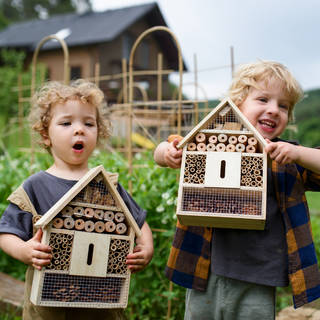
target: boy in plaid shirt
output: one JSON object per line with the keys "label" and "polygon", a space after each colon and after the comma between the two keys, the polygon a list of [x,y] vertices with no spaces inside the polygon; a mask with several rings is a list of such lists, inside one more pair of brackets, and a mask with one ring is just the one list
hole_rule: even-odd
{"label": "boy in plaid shirt", "polygon": [[[320,153],[318,149],[302,147],[296,142],[282,140],[278,137],[285,129],[288,122],[293,119],[293,108],[303,96],[302,88],[286,67],[279,63],[270,61],[259,61],[254,63],[244,64],[239,66],[233,79],[228,96],[269,144],[265,149],[272,160],[272,167],[268,169],[267,216],[265,230],[241,230],[183,226],[178,222],[165,274],[174,283],[187,288],[185,319],[245,320],[266,319],[275,319],[276,287],[287,287],[291,282],[295,307],[299,307],[320,297],[320,274],[314,246],[305,191],[320,191]],[[153,157],[159,165],[178,169],[181,165],[182,150],[176,150],[180,137],[173,136],[158,146]]]}

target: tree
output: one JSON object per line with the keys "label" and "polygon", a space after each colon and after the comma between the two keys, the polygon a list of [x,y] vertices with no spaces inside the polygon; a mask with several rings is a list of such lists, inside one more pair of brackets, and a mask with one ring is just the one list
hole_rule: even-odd
{"label": "tree", "polygon": [[46,19],[52,15],[69,12],[73,12],[80,8],[86,7],[91,10],[91,3],[87,0],[40,0],[0,0],[0,29],[1,27],[1,16],[2,16],[11,22],[36,18]]}

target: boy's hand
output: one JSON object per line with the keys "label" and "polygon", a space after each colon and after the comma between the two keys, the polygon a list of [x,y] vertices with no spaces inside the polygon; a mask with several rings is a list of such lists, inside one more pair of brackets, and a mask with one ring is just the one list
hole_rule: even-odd
{"label": "boy's hand", "polygon": [[269,154],[270,158],[278,163],[278,164],[283,165],[291,164],[296,162],[299,157],[299,156],[301,149],[300,147],[293,145],[289,143],[280,141],[281,142],[272,142],[268,139],[265,140],[268,142],[268,146],[265,148],[265,152]]}
{"label": "boy's hand", "polygon": [[167,149],[164,156],[165,157],[165,161],[168,167],[175,169],[177,169],[181,167],[182,151],[184,150],[180,149],[177,149],[177,145],[179,144],[179,140],[177,138],[172,141],[172,142],[168,144]]}
{"label": "boy's hand", "polygon": [[42,229],[39,229],[33,238],[24,243],[25,244],[21,254],[22,254],[22,258],[21,260],[27,264],[32,266],[36,269],[41,270],[41,267],[49,264],[51,259],[52,259],[51,251],[51,247],[43,244],[41,244],[42,233]]}
{"label": "boy's hand", "polygon": [[136,246],[135,246],[133,250],[133,253],[127,255],[127,259],[126,263],[131,271],[132,274],[137,273],[141,271],[145,268],[146,268],[152,259],[153,255],[153,245],[152,247],[140,244]]}

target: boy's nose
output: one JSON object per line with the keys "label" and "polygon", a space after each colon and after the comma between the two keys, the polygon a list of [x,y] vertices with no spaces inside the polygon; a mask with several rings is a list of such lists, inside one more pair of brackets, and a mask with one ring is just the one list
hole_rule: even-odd
{"label": "boy's nose", "polygon": [[84,135],[84,131],[83,128],[80,127],[76,129],[75,128],[74,135],[82,135],[83,136]]}
{"label": "boy's nose", "polygon": [[278,114],[279,112],[279,107],[277,103],[270,103],[268,109],[268,113],[274,114]]}

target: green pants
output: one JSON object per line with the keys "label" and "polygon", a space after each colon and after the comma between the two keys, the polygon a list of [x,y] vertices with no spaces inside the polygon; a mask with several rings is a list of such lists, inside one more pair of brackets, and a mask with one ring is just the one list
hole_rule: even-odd
{"label": "green pants", "polygon": [[268,320],[274,320],[276,307],[276,287],[261,285],[228,278],[210,273],[206,291],[200,291],[192,289],[187,289],[186,300],[185,320],[255,320],[259,319]]}

